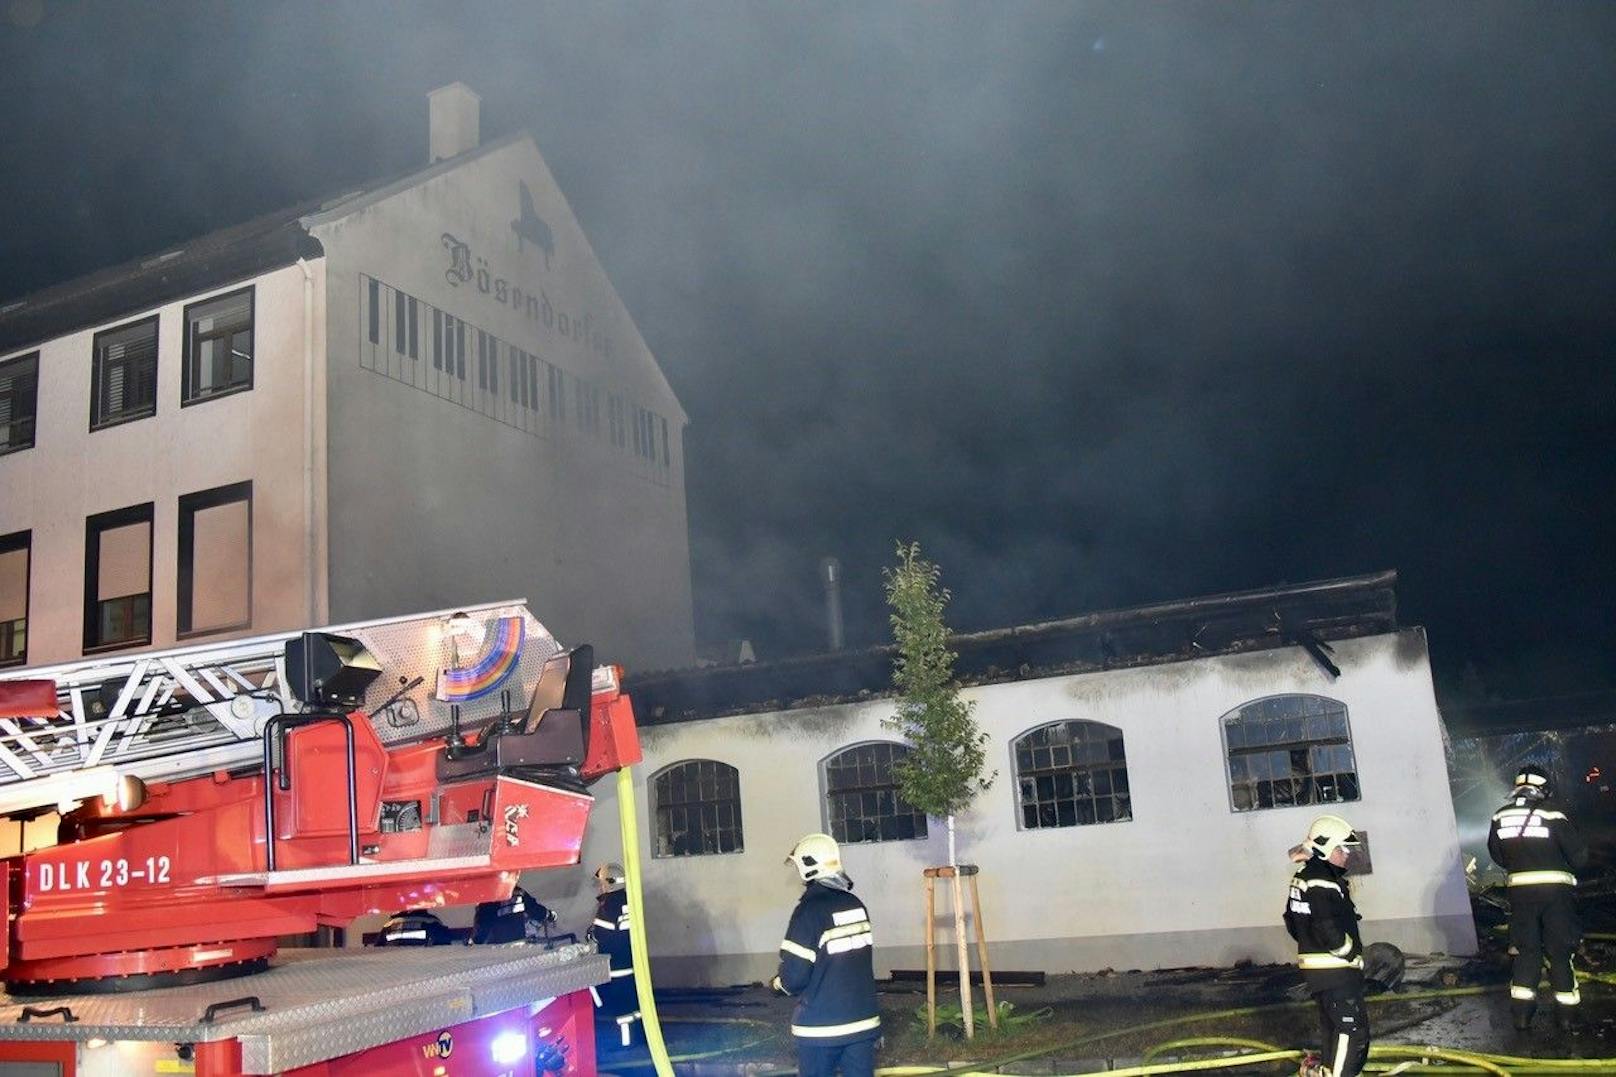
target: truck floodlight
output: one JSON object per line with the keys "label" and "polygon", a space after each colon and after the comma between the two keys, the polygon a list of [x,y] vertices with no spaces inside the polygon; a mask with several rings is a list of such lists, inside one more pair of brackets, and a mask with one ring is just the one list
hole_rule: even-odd
{"label": "truck floodlight", "polygon": [[491,1042],[490,1048],[493,1061],[498,1065],[512,1065],[526,1056],[528,1051],[528,1041],[525,1033],[513,1030],[507,1030],[496,1035]]}

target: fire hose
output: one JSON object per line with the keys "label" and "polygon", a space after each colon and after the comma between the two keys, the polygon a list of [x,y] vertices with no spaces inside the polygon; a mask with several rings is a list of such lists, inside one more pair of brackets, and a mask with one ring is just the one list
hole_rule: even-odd
{"label": "fire hose", "polygon": [[650,1055],[658,1077],[673,1077],[672,1061],[669,1057],[655,1005],[647,943],[646,919],[643,898],[638,837],[639,829],[632,768],[625,765],[618,770],[617,789],[629,915],[633,928],[629,933],[639,1008]]}
{"label": "fire hose", "polygon": [[[658,1077],[673,1077],[673,1061],[694,1061],[730,1053],[760,1043],[762,1039],[675,1059],[667,1051],[653,995],[641,877],[638,818],[632,769],[625,766],[618,771],[617,788],[629,914],[635,929],[629,933],[638,1000],[652,1065]],[[1616,1073],[1616,1059],[1555,1059],[1519,1057],[1425,1045],[1372,1045],[1364,1072],[1398,1074],[1415,1067],[1420,1075],[1483,1073],[1501,1077],[1522,1077],[1526,1075]],[[1140,1065],[1106,1071],[1113,1077],[1152,1077],[1157,1074],[1209,1071],[1302,1059],[1303,1053],[1259,1041],[1221,1037],[1204,1037],[1163,1042],[1147,1051]],[[1312,1005],[1307,1001],[1277,1003],[1190,1014],[1084,1036],[1067,1042],[955,1067],[907,1066],[885,1067],[875,1071],[882,1077],[994,1077],[1001,1066],[1127,1035],[1209,1020],[1235,1018],[1256,1013]],[[1370,997],[1368,1001],[1412,1001],[1483,994],[1498,988],[1464,987]],[[1193,1047],[1245,1048],[1244,1053],[1161,1063],[1148,1061],[1161,1054]],[[1580,972],[1586,982],[1616,986],[1616,975]],[[710,1023],[767,1025],[754,1019],[732,1018],[699,1022]],[[768,1071],[758,1077],[784,1077],[795,1070]]]}

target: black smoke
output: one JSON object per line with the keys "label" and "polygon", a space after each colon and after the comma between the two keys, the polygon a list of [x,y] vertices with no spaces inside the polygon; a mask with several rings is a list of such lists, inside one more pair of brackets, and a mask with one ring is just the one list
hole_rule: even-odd
{"label": "black smoke", "polygon": [[823,646],[816,561],[830,553],[844,562],[850,644],[885,636],[879,577],[895,539],[917,538],[944,568],[959,628],[989,627],[1110,606],[1395,566],[1406,620],[1428,625],[1439,668],[1527,692],[1611,683],[1616,370],[1616,7],[1602,3],[1137,4],[419,3],[85,5],[29,0],[0,25],[0,204],[8,205],[0,295],[12,295],[424,159],[425,92],[459,78],[482,93],[484,138],[529,126],[685,407],[698,634],[752,637],[765,656]]}

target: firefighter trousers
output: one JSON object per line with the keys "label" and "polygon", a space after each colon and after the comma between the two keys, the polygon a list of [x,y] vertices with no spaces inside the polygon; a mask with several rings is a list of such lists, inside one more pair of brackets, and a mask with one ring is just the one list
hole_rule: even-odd
{"label": "firefighter trousers", "polygon": [[1367,1058],[1370,1041],[1370,1030],[1362,980],[1353,985],[1343,985],[1316,992],[1314,996],[1319,1012],[1322,1042],[1321,1054],[1333,1077],[1358,1077]]}
{"label": "firefighter trousers", "polygon": [[1557,1003],[1564,1006],[1576,1005],[1581,1001],[1572,965],[1572,956],[1582,935],[1574,904],[1574,889],[1569,885],[1543,884],[1510,887],[1510,941],[1516,952],[1511,980],[1511,997],[1517,1011],[1530,1012],[1535,1006],[1536,990],[1541,979],[1545,953],[1549,963],[1549,978]]}
{"label": "firefighter trousers", "polygon": [[799,1077],[832,1077],[839,1070],[843,1077],[873,1077],[877,1039],[870,1038],[840,1045],[825,1045],[814,1043],[804,1038],[796,1038]]}

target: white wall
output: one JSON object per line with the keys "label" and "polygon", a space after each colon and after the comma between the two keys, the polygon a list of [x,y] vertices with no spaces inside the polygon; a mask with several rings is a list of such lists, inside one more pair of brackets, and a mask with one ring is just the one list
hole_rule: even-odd
{"label": "white wall", "polygon": [[[178,498],[182,495],[249,480],[253,482],[253,619],[249,627],[208,637],[218,640],[297,627],[307,622],[308,594],[303,458],[304,418],[304,274],[295,264],[63,336],[41,345],[35,447],[0,457],[0,534],[32,529],[28,665],[43,665],[74,659],[82,655],[86,517],[106,511],[153,501],[152,648],[172,647],[176,641]],[[234,291],[247,284],[255,285],[253,388],[181,408],[183,307],[210,296]],[[159,348],[156,415],[90,433],[89,428],[93,336],[99,331],[148,317],[159,314]],[[315,355],[323,349],[323,263],[311,261]]]}
{"label": "white wall", "polygon": [[[1321,808],[1300,807],[1235,814],[1229,805],[1220,717],[1239,705],[1271,694],[1299,692],[1328,696],[1347,705],[1363,798],[1335,809],[1369,834],[1374,867],[1353,889],[1368,940],[1388,940],[1412,952],[1471,953],[1475,946],[1423,633],[1415,629],[1332,644],[1343,676],[1333,682],[1298,648],[969,689],[999,780],[961,820],[962,859],[980,864],[985,919],[998,967],[1049,970],[1164,967],[1292,958],[1295,950],[1279,922],[1292,847]],[[745,853],[646,861],[651,946],[660,981],[725,983],[767,977],[798,886],[782,858],[799,835],[822,827],[817,763],[836,749],[867,739],[896,739],[880,726],[892,705],[884,701],[656,726],[640,731],[647,759],[639,771],[642,848],[651,846],[647,778],[668,763],[693,758],[719,759],[740,769]],[[1010,741],[1038,724],[1065,719],[1092,719],[1123,729],[1132,796],[1133,821],[1049,830],[1019,831]],[[876,922],[878,968],[923,967],[920,869],[947,860],[941,822],[932,821],[930,840],[844,847],[844,860]],[[576,917],[588,910],[585,880],[542,872],[524,882],[537,896]],[[614,807],[604,796],[579,869],[619,855]]]}

